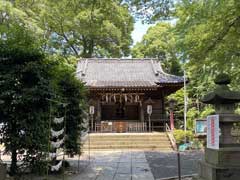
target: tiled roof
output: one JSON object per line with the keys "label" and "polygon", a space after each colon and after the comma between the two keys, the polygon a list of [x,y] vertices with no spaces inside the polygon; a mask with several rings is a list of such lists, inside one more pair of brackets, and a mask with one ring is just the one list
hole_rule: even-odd
{"label": "tiled roof", "polygon": [[155,60],[149,59],[102,59],[92,58],[90,59],[83,59],[79,60],[77,67],[77,71],[76,73],[78,78],[85,82],[87,86],[92,87],[100,87],[98,88],[105,87],[150,87],[157,86],[157,84],[183,84],[183,78],[178,76],[170,75],[163,72],[162,68],[159,62]]}

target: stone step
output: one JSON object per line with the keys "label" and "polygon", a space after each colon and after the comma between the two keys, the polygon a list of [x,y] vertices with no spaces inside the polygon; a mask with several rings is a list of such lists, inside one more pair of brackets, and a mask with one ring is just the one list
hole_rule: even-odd
{"label": "stone step", "polygon": [[[172,146],[168,143],[151,143],[153,142],[145,143],[126,143],[122,142],[124,143],[111,143],[113,144],[109,143],[90,143],[90,146],[118,146],[116,145],[123,146],[152,146],[150,145],[159,146]],[[88,146],[89,144],[87,143],[82,146]]]}
{"label": "stone step", "polygon": [[157,139],[155,140],[160,139],[168,139],[168,137],[166,136],[129,136],[123,137],[125,136],[118,136],[120,137],[116,136],[115,137],[113,136],[109,136],[111,137],[105,136],[98,137],[92,136],[91,136],[88,138],[95,140],[100,140],[107,139],[111,140],[110,139],[114,140],[119,139],[127,139],[142,140],[140,139],[148,140],[152,140]]}
{"label": "stone step", "polygon": [[131,143],[129,144],[134,143],[152,143],[150,142],[158,144],[159,143],[169,143],[169,140],[167,139],[161,139],[147,140],[137,139],[139,140],[125,139],[118,139],[114,140],[110,139],[100,140],[94,140],[90,139],[89,142],[87,139],[85,143],[90,143],[88,142],[93,143]]}
{"label": "stone step", "polygon": [[[173,149],[171,148],[161,149],[163,148],[153,148],[155,149],[145,148],[138,149],[134,148],[136,149],[131,148],[119,149],[101,149],[97,148],[99,149],[90,149],[90,154],[94,152],[98,152],[113,151],[117,151],[115,152],[124,151],[128,151],[126,152],[133,151],[150,151],[165,152],[173,152]],[[87,154],[89,154],[89,149],[82,149],[82,153]]]}
{"label": "stone step", "polygon": [[137,136],[138,137],[94,137],[90,136],[89,138],[95,140],[101,140],[105,139],[114,140],[128,139],[137,140],[155,140],[153,139],[158,140],[158,139],[161,140],[168,139],[168,138],[167,136],[163,137],[164,136],[156,137],[143,137],[145,136],[141,137]]}
{"label": "stone step", "polygon": [[138,137],[166,137],[166,134],[164,133],[138,133],[140,134],[134,133],[92,133],[91,132],[90,137],[100,138],[107,137],[109,138],[114,137],[114,138],[119,137],[119,138],[121,137],[125,138]]}
{"label": "stone step", "polygon": [[106,139],[108,138],[99,139],[91,138],[85,141],[89,141],[88,140],[91,142],[157,142],[155,143],[162,142],[169,142],[168,138],[167,137],[165,138],[142,138],[144,139],[138,138],[116,138],[112,139],[114,138]]}
{"label": "stone step", "polygon": [[118,144],[126,144],[130,145],[135,144],[164,144],[162,145],[167,144],[169,144],[169,141],[166,140],[162,141],[106,141],[102,142],[96,141],[92,142],[92,141],[84,143],[86,144],[90,143],[92,145],[104,145],[109,144],[107,145]]}
{"label": "stone step", "polygon": [[[90,149],[99,149],[97,148],[102,149],[126,149],[130,148],[129,149],[133,148],[142,149],[140,148],[152,149],[156,148],[167,149],[172,147],[169,145],[156,145],[152,144],[148,145],[143,144],[145,145],[102,145],[100,146],[96,145],[92,145],[91,144]],[[87,144],[86,146],[83,146],[83,149],[88,149],[88,148]]]}
{"label": "stone step", "polygon": [[[96,151],[103,149],[102,150],[120,150],[124,149],[149,150],[169,151],[173,151],[169,140],[166,134],[167,133],[91,133],[89,137],[90,143],[90,149]],[[82,150],[86,152],[89,148],[89,141],[85,141]]]}

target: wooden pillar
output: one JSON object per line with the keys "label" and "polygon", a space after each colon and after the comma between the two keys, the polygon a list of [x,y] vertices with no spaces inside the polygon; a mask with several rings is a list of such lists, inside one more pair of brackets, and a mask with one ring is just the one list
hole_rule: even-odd
{"label": "wooden pillar", "polygon": [[97,119],[99,123],[101,120],[101,105],[100,98],[98,98],[97,101]]}
{"label": "wooden pillar", "polygon": [[162,91],[161,95],[162,93],[161,97],[162,95],[161,100],[162,110],[162,114],[165,114],[165,110],[164,99],[164,91]]}
{"label": "wooden pillar", "polygon": [[165,99],[164,95],[164,91],[162,91],[161,95],[162,93],[162,99],[161,97],[162,101],[161,99],[162,107],[162,111],[163,125],[164,128],[163,131],[167,130],[166,129],[166,125],[167,121],[166,123],[166,118],[168,118],[166,115],[165,108],[164,97]]}
{"label": "wooden pillar", "polygon": [[141,99],[139,103],[140,113],[139,111],[140,115],[140,121],[143,122],[144,122],[144,115],[143,102]]}

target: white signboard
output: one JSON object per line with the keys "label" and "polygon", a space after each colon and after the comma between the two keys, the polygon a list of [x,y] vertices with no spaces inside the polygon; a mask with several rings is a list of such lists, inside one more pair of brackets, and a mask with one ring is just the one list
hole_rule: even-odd
{"label": "white signboard", "polygon": [[219,115],[212,115],[207,117],[207,148],[214,149],[219,149]]}
{"label": "white signboard", "polygon": [[95,110],[94,111],[94,106],[90,106],[89,109],[89,114],[92,115],[93,115]]}
{"label": "white signboard", "polygon": [[147,112],[150,116],[152,113],[152,105],[147,105]]}

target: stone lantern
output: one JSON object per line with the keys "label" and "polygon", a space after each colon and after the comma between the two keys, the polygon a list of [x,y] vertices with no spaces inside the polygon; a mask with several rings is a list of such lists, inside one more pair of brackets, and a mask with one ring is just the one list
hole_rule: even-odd
{"label": "stone lantern", "polygon": [[215,149],[205,148],[205,159],[199,163],[199,174],[197,178],[199,180],[240,180],[240,116],[234,113],[236,104],[240,102],[240,92],[232,91],[229,89],[228,85],[231,81],[228,75],[224,74],[221,74],[216,77],[215,82],[216,86],[215,90],[204,96],[202,100],[203,103],[210,104],[214,105],[216,114],[219,116],[219,148]]}

